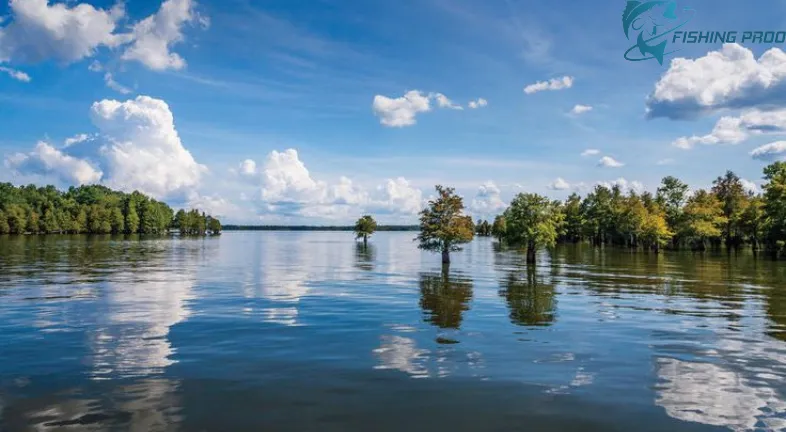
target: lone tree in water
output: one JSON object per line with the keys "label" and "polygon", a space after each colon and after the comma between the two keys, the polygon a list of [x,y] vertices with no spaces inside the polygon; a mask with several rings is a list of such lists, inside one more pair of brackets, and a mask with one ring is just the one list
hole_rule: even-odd
{"label": "lone tree in water", "polygon": [[362,238],[364,246],[367,246],[368,241],[368,237],[372,235],[376,231],[377,227],[377,222],[369,215],[365,215],[358,219],[358,220],[355,224],[356,239]]}
{"label": "lone tree in water", "polygon": [[454,188],[444,188],[439,185],[435,187],[439,197],[429,202],[427,208],[420,212],[420,233],[416,239],[419,243],[418,248],[429,251],[442,252],[442,264],[450,264],[449,252],[462,250],[461,245],[470,242],[474,236],[474,225],[471,217],[462,214],[464,207],[462,198],[455,194]]}
{"label": "lone tree in water", "polygon": [[558,233],[564,218],[557,205],[539,194],[518,194],[512,201],[510,206],[504,213],[506,228],[504,236],[506,243],[516,246],[526,246],[527,252],[527,263],[535,263],[537,249],[543,247],[553,247],[556,243]]}

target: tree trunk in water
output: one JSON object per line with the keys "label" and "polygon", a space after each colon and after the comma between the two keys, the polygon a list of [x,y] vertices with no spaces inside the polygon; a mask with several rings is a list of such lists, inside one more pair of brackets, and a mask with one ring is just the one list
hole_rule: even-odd
{"label": "tree trunk in water", "polygon": [[450,263],[450,259],[449,252],[448,250],[443,250],[442,253],[442,263],[444,264],[448,264]]}
{"label": "tree trunk in water", "polygon": [[535,249],[532,247],[528,247],[527,252],[527,262],[528,264],[532,264],[536,263],[536,258]]}
{"label": "tree trunk in water", "polygon": [[367,244],[368,236],[366,235],[363,236],[364,247],[367,247]]}
{"label": "tree trunk in water", "polygon": [[654,252],[655,254],[659,254],[660,252],[660,245],[656,240],[654,247]]}

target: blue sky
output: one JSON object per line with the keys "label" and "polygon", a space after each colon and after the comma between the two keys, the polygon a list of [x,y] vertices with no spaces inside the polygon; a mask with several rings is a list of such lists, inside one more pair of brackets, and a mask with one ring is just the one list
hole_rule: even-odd
{"label": "blue sky", "polygon": [[[455,186],[476,216],[492,217],[517,192],[529,190],[562,199],[574,190],[583,194],[597,182],[620,182],[629,188],[654,190],[664,175],[677,175],[695,188],[706,187],[728,168],[755,184],[760,182],[762,166],[786,154],[786,145],[779,145],[781,110],[786,101],[786,60],[758,61],[765,51],[780,53],[783,46],[762,43],[724,47],[720,44],[684,45],[661,66],[655,61],[627,62],[622,55],[633,43],[625,38],[621,21],[625,1],[404,0],[399,2],[334,0],[284,1],[130,0],[120,6],[112,1],[13,0],[0,5],[0,143],[3,168],[0,181],[67,185],[98,182],[126,190],[139,189],[176,205],[198,205],[223,216],[226,221],[265,223],[326,223],[350,221],[369,211],[390,222],[411,222],[436,183]],[[687,30],[786,30],[786,4],[773,0],[755,2],[684,0],[677,4],[697,11]],[[525,86],[570,77],[563,89],[525,93]],[[709,134],[723,116],[736,120],[732,128]],[[440,107],[440,94],[462,109]],[[577,105],[593,108],[578,114],[570,113]],[[487,101],[487,105],[469,108],[469,101]],[[80,134],[85,138],[68,145],[65,141]],[[647,107],[658,115],[648,119]]]}

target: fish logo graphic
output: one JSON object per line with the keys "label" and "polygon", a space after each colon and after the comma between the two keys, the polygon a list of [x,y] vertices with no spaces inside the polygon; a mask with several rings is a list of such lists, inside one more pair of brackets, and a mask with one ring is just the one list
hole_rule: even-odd
{"label": "fish logo graphic", "polygon": [[[664,57],[680,50],[667,51],[668,40],[664,37],[688,23],[693,17],[692,13],[687,20],[680,22],[678,21],[676,0],[666,0],[634,1],[628,1],[622,16],[623,29],[626,36],[630,41],[632,35],[639,31],[635,45],[631,46],[624,54],[625,59],[631,61],[641,61],[655,59],[662,65]],[[684,9],[685,12],[695,12],[690,9]]]}

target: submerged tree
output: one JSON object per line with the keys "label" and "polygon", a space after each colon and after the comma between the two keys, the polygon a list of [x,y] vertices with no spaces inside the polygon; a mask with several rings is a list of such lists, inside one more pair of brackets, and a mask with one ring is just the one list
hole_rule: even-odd
{"label": "submerged tree", "polygon": [[505,235],[506,231],[506,223],[504,215],[497,215],[494,220],[491,229],[491,235],[497,239],[498,241],[502,241]]}
{"label": "submerged tree", "polygon": [[364,215],[356,221],[354,231],[356,235],[356,239],[362,238],[365,247],[368,243],[368,237],[372,235],[376,231],[377,227],[377,223],[372,216],[368,215]]}
{"label": "submerged tree", "polygon": [[715,195],[703,190],[698,190],[688,201],[684,209],[683,219],[680,230],[681,236],[691,241],[695,250],[705,250],[708,241],[712,241],[721,238],[723,232],[722,229],[727,222],[727,218],[723,215],[723,208],[722,204]]}
{"label": "submerged tree", "polygon": [[438,197],[433,200],[429,201],[427,208],[420,212],[420,233],[415,240],[419,242],[419,248],[428,251],[441,252],[443,264],[450,264],[450,252],[462,250],[461,245],[470,242],[474,236],[474,225],[470,216],[463,215],[464,206],[462,198],[455,194],[454,188],[447,188],[437,185],[436,189]]}
{"label": "submerged tree", "polygon": [[512,245],[526,247],[528,263],[534,263],[537,249],[544,247],[553,247],[556,243],[558,232],[563,221],[563,216],[555,204],[546,198],[537,194],[518,194],[513,200],[509,208],[505,211],[506,231],[504,238],[507,243]]}
{"label": "submerged tree", "polygon": [[764,185],[764,212],[768,222],[768,248],[775,252],[780,252],[786,240],[786,162],[776,162],[764,168],[765,179],[769,182]]}

